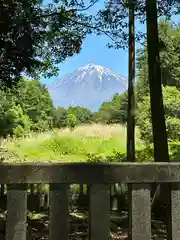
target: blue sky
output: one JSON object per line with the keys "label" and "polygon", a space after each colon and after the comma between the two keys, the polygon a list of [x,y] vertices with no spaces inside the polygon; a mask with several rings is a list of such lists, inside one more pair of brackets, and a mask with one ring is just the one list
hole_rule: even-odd
{"label": "blue sky", "polygon": [[[100,36],[90,35],[84,40],[80,54],[74,56],[69,58],[59,65],[60,70],[59,73],[59,77],[64,75],[67,73],[73,72],[75,70],[79,67],[87,64],[90,63],[101,65],[110,69],[115,72],[119,73],[120,75],[125,76],[127,77],[128,73],[128,50],[123,50],[119,49],[119,50],[110,49],[106,46],[109,41],[108,37],[106,36]],[[103,0],[99,0],[101,1],[91,8],[91,12],[95,13],[98,9],[102,7],[102,4]],[[136,22],[136,30],[146,31],[145,30],[145,26]],[[44,82],[51,82],[58,78],[57,77],[53,77],[49,79],[44,80],[46,81]],[[180,20],[180,16],[175,16],[177,17],[173,17],[173,20]],[[136,48],[140,47],[137,44]]]}

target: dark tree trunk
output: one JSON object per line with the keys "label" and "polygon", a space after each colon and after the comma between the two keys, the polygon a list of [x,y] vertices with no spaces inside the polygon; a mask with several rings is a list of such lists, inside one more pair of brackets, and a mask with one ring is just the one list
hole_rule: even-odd
{"label": "dark tree trunk", "polygon": [[[148,57],[149,78],[150,94],[151,105],[152,123],[153,134],[154,154],[154,158],[155,162],[168,162],[169,160],[168,144],[167,140],[167,136],[165,120],[163,103],[161,71],[160,63],[159,50],[158,25],[157,20],[157,11],[156,0],[146,0],[147,22],[147,35]],[[158,203],[163,202],[160,200],[166,199],[165,206],[165,210],[164,214],[166,217],[167,223],[171,223],[171,199],[170,184],[165,184],[161,185],[152,187],[152,190],[157,190],[153,194],[154,203],[152,203],[154,208],[159,207]],[[171,224],[168,224],[168,239],[171,239]]]}
{"label": "dark tree trunk", "polygon": [[[134,162],[135,160],[135,98],[134,94],[135,74],[135,19],[134,8],[135,0],[130,0],[129,3],[129,64],[128,85],[128,107],[127,128],[127,161],[130,162]],[[128,240],[132,239],[132,189],[132,185],[128,183],[128,219],[129,223]]]}
{"label": "dark tree trunk", "polygon": [[156,0],[146,0],[147,12],[147,34],[148,56],[149,78],[150,94],[151,104],[152,124],[153,132],[154,154],[154,158],[156,162],[168,162],[169,160],[167,137],[165,121],[164,112],[163,101],[161,81],[161,72],[159,52],[158,26],[157,21],[157,15]]}
{"label": "dark tree trunk", "polygon": [[127,161],[130,162],[134,162],[135,160],[135,98],[134,94],[135,74],[135,35],[134,37],[135,32],[134,13],[134,0],[131,0],[129,4],[129,65],[128,84],[128,108],[127,127]]}

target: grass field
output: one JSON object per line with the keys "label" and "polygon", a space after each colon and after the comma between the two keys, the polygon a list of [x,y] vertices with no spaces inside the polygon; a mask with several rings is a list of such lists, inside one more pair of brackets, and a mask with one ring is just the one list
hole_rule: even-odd
{"label": "grass field", "polygon": [[[79,126],[72,131],[68,129],[55,130],[51,132],[41,133],[33,133],[27,137],[16,139],[14,138],[2,139],[0,145],[1,149],[0,154],[0,162],[19,162],[23,163],[28,162],[72,162],[107,161],[120,161],[124,158],[126,151],[126,127],[117,124],[111,125],[91,124],[93,125],[83,125]],[[153,154],[151,146],[145,147],[143,143],[140,140],[138,130],[136,128],[136,155],[137,161],[153,161]],[[169,143],[170,159],[174,161],[180,161],[180,142],[173,143]]]}
{"label": "grass field", "polygon": [[[4,162],[8,161],[19,162],[49,162],[56,161],[60,162],[85,161],[89,158],[90,155],[97,155],[103,157],[111,156],[115,152],[121,153],[125,153],[126,149],[126,127],[118,125],[106,125],[94,124],[92,125],[84,125],[78,127],[72,131],[68,129],[59,130],[55,130],[52,132],[43,133],[39,134],[32,134],[26,138],[16,139],[7,139],[1,141],[1,149],[9,152],[5,156]],[[138,137],[138,133],[136,130],[136,145],[139,146],[140,142]]]}

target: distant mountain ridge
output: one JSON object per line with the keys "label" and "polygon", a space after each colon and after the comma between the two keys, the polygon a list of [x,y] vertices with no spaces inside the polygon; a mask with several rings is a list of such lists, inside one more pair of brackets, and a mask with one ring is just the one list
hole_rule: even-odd
{"label": "distant mountain ridge", "polygon": [[118,74],[113,72],[109,69],[101,66],[92,64],[89,64],[84,66],[77,69],[77,70],[58,79],[54,83],[47,85],[48,89],[55,105],[56,106],[60,106],[66,108],[70,106],[80,106],[88,108],[94,111],[97,111],[101,104],[105,101],[109,101],[115,93],[122,93],[127,90],[127,78],[123,77]]}

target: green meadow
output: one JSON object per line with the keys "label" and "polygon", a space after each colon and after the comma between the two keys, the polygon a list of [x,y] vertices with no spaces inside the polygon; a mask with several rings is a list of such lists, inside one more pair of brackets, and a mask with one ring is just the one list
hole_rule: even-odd
{"label": "green meadow", "polygon": [[[96,156],[101,158],[105,158],[111,156],[115,153],[125,154],[126,150],[126,127],[119,125],[107,125],[93,124],[91,125],[83,125],[79,126],[72,131],[67,128],[60,130],[55,130],[51,132],[31,134],[26,137],[20,138],[9,138],[1,140],[1,148],[4,154],[4,162],[55,162],[73,162],[80,161],[84,162],[92,156]],[[138,145],[140,145],[140,141],[138,139],[138,134],[137,132],[136,143]]]}

